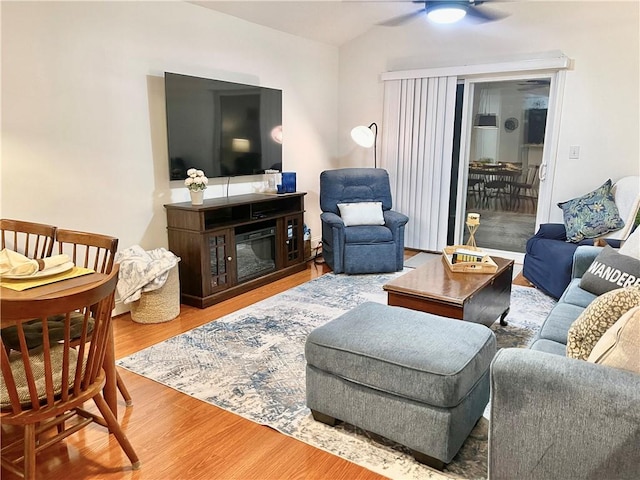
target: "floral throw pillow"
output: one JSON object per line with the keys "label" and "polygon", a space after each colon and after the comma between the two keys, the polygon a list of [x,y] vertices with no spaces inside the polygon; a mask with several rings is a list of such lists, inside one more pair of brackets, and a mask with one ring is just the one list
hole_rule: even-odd
{"label": "floral throw pillow", "polygon": [[584,239],[595,238],[623,227],[624,222],[619,215],[618,209],[615,203],[614,196],[611,191],[612,183],[610,179],[599,188],[585,195],[557,204],[563,211],[564,223],[568,241],[577,243]]}

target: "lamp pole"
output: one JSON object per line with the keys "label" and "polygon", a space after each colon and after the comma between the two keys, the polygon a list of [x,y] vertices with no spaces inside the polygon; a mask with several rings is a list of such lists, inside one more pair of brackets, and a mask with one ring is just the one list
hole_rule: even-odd
{"label": "lamp pole", "polygon": [[373,127],[375,127],[374,138],[374,168],[377,168],[377,142],[378,128],[377,123],[373,122],[367,127],[373,130],[372,126]]}

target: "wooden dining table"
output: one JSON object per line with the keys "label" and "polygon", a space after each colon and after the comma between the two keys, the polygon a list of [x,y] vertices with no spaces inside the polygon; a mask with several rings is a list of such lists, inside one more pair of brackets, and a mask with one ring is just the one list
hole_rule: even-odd
{"label": "wooden dining table", "polygon": [[[40,299],[51,299],[62,298],[77,293],[82,287],[101,281],[109,275],[95,272],[90,273],[19,291],[0,285],[0,295],[4,301],[19,302],[28,302]],[[117,419],[117,380],[115,362],[115,352],[113,338],[113,332],[111,328],[109,341],[103,366],[105,373],[105,385],[103,391],[105,400]]]}
{"label": "wooden dining table", "polygon": [[516,166],[513,164],[501,164],[503,163],[496,164],[472,163],[469,167],[469,174],[490,177],[506,177],[512,179],[522,175],[522,170],[521,166]]}
{"label": "wooden dining table", "polygon": [[510,209],[514,204],[512,184],[522,175],[522,169],[520,164],[506,163],[501,163],[493,164],[481,162],[472,162],[469,167],[469,180],[475,180],[477,187],[475,191],[480,198],[480,201],[483,205],[487,200],[487,190],[495,189],[495,196],[502,195]]}

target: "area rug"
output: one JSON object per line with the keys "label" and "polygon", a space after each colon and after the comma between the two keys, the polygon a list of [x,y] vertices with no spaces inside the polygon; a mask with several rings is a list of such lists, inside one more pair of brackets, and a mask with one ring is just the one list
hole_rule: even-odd
{"label": "area rug", "polygon": [[426,252],[420,252],[404,261],[404,267],[409,268],[416,268],[433,259],[433,258],[441,256],[441,254],[438,254]]}
{"label": "area rug", "polygon": [[[487,440],[487,419],[481,419],[464,446],[444,472],[439,472],[416,462],[406,449],[399,445],[346,424],[331,427],[314,421],[305,403],[305,373],[304,342],[310,331],[366,301],[386,303],[386,295],[381,286],[399,274],[373,275],[342,275],[326,274],[316,279],[119,360],[118,365],[165,385],[339,456],[390,478],[400,479],[486,478]],[[524,346],[529,342],[554,304],[554,300],[531,288],[514,286],[507,326],[501,327],[497,321],[492,328],[497,335],[499,347]]]}

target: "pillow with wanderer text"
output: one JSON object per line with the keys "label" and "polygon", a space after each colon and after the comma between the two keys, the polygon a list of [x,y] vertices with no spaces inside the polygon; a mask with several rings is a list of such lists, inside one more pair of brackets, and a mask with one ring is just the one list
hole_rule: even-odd
{"label": "pillow with wanderer text", "polygon": [[580,282],[580,287],[585,290],[596,295],[601,295],[609,291],[621,288],[640,285],[640,260],[634,258],[630,256],[622,254],[607,244],[598,255],[583,275]]}

